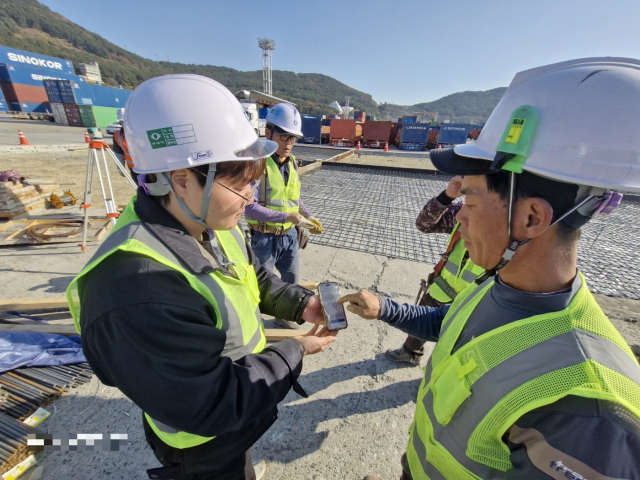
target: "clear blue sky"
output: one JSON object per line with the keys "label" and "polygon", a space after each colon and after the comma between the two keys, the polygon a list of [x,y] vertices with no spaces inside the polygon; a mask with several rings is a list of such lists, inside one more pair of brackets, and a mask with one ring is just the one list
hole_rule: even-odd
{"label": "clear blue sky", "polygon": [[640,57],[640,2],[636,0],[532,0],[528,1],[384,0],[259,1],[179,0],[113,0],[98,4],[81,0],[40,0],[43,4],[85,28],[143,57],[183,62],[224,66],[240,70],[258,70],[262,68],[257,36],[274,38],[273,68],[301,73],[322,73],[333,77],[352,87],[371,94],[378,103],[413,104],[437,99],[448,94],[466,90],[485,90],[507,85],[515,73],[528,68],[569,59],[592,56],[611,56]]}

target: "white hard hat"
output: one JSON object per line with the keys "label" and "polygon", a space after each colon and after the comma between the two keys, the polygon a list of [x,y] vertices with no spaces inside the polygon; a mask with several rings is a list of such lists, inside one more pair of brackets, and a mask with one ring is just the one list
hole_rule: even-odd
{"label": "white hard hat", "polygon": [[[605,57],[574,60],[528,70],[517,74],[491,115],[475,143],[456,146],[452,150],[437,152],[432,155],[434,166],[448,173],[468,175],[490,173],[487,161],[492,162],[502,155],[516,159],[509,168],[509,158],[502,168],[518,172],[518,162],[521,169],[553,180],[623,192],[640,192],[640,123],[637,119],[640,108],[640,61],[635,59]],[[493,171],[501,167],[494,161]],[[470,159],[484,160],[479,162]]]}
{"label": "white hard hat", "polygon": [[124,128],[128,146],[135,165],[134,171],[139,174],[165,172],[207,164],[212,164],[229,161],[254,160],[267,157],[277,150],[277,143],[266,139],[258,138],[241,105],[228,89],[212,79],[198,75],[177,74],[156,77],[146,81],[136,88],[129,98],[125,108]]}
{"label": "white hard hat", "polygon": [[123,122],[125,113],[125,109],[123,108],[119,108],[116,113],[118,123],[119,122]]}
{"label": "white hard hat", "polygon": [[271,108],[268,113],[266,119],[267,124],[272,124],[285,132],[299,137],[303,137],[303,134],[301,130],[302,123],[300,114],[296,108],[296,107],[289,103],[279,103]]}

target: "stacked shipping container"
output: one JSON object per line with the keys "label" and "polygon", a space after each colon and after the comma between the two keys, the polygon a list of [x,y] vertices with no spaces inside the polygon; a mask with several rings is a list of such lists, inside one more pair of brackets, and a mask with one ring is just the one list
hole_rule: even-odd
{"label": "stacked shipping container", "polygon": [[[89,84],[83,81],[65,80],[45,80],[44,85],[49,99],[52,103],[64,105],[64,111],[67,116],[67,124],[74,126],[94,127],[103,128],[117,121],[116,114],[117,110],[125,105],[131,91],[122,89]],[[57,123],[64,124],[65,120],[60,116],[53,115]],[[57,111],[61,110],[56,106]]]}

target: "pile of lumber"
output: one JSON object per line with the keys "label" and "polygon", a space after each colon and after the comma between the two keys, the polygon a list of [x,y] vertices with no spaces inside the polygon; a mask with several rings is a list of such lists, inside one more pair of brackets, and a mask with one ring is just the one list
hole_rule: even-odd
{"label": "pile of lumber", "polygon": [[51,181],[41,181],[37,184],[24,185],[19,182],[16,186],[11,181],[0,183],[0,217],[7,218],[12,218],[16,216],[30,211],[36,209],[45,207],[52,193],[59,195],[63,193],[62,189]]}

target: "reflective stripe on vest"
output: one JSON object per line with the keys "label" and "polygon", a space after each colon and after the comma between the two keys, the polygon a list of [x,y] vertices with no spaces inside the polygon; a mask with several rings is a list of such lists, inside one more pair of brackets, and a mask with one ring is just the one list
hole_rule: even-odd
{"label": "reflective stripe on vest", "polygon": [[[248,254],[242,233],[237,228],[231,231],[216,231],[215,235],[225,254],[234,264],[231,268],[238,277],[225,275],[219,270],[209,273],[195,274],[190,272],[180,259],[137,218],[134,211],[135,196],[119,219],[117,225],[100,247],[88,264],[72,282],[67,291],[67,297],[77,330],[81,332],[79,322],[81,309],[78,290],[78,280],[111,254],[118,250],[137,252],[180,272],[194,289],[203,295],[211,304],[216,312],[217,322],[216,327],[225,331],[226,337],[222,355],[237,360],[251,353],[262,351],[266,344],[258,303],[260,294],[254,269],[249,263]],[[186,448],[196,446],[212,439],[214,437],[202,437],[177,430],[153,419],[145,414],[153,430],[166,443],[175,448]],[[210,254],[201,248],[203,255],[213,260]]]}
{"label": "reflective stripe on vest", "polygon": [[[266,176],[264,197],[265,199],[265,207],[277,211],[289,213],[292,212],[298,212],[299,208],[300,190],[300,182],[299,177],[295,168],[295,157],[291,154],[287,161],[291,162],[288,182],[285,186],[283,177],[278,167],[273,159],[269,157],[266,163]],[[278,228],[281,227],[286,230],[294,226],[291,222],[280,223],[264,222],[266,225]],[[263,223],[250,219],[246,219],[247,222],[254,224]],[[263,191],[259,194],[263,197]]]}
{"label": "reflective stripe on vest", "polygon": [[126,164],[128,168],[132,169],[134,168],[134,164],[127,145],[126,139],[119,130],[116,130],[113,135],[116,142],[120,147],[123,151]]}
{"label": "reflective stripe on vest", "polygon": [[492,285],[491,280],[468,293],[451,307],[452,315],[445,324],[438,344],[428,364],[418,397],[416,413],[407,454],[412,475],[415,480],[427,478],[485,478],[494,473],[511,469],[510,452],[501,439],[503,435],[519,417],[531,410],[554,402],[567,395],[577,395],[617,402],[640,418],[640,368],[632,352],[598,306],[582,278],[582,286],[566,310],[516,321],[477,337],[453,354],[449,354],[472,312]]}
{"label": "reflective stripe on vest", "polygon": [[[467,251],[464,247],[463,241],[458,240],[449,255],[439,275],[434,278],[429,290],[429,294],[436,300],[441,303],[450,303],[456,298],[458,294],[464,290],[475,281],[477,277],[484,273],[484,269],[476,265],[468,258]],[[447,244],[449,248],[460,225],[461,224],[457,223],[450,235]],[[466,262],[462,268],[461,266],[466,257]]]}

